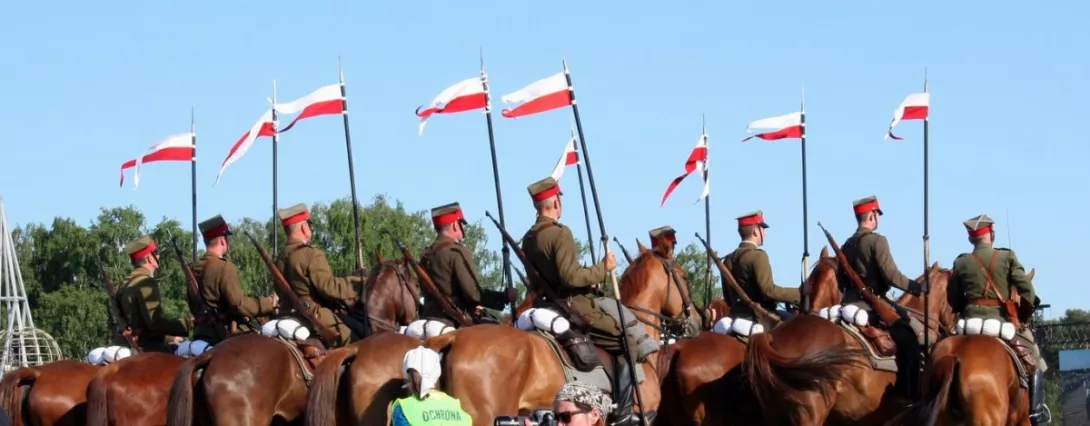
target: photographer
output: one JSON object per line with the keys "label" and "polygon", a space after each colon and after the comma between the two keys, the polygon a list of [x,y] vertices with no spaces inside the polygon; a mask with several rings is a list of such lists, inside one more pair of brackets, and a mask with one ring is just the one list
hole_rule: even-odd
{"label": "photographer", "polygon": [[[578,382],[566,383],[560,388],[554,401],[553,412],[557,425],[584,426],[605,426],[605,415],[612,410],[612,400],[596,386]],[[536,426],[527,418],[524,422],[524,426]]]}
{"label": "photographer", "polygon": [[458,400],[435,388],[441,373],[440,355],[433,350],[423,347],[417,347],[407,352],[403,359],[403,377],[405,381],[404,387],[409,389],[410,395],[392,402],[388,411],[388,426],[472,426],[471,416],[463,410]]}

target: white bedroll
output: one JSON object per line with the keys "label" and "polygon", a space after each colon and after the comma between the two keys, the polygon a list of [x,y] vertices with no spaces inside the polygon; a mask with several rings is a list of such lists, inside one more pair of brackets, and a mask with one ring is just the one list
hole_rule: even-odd
{"label": "white bedroll", "polygon": [[717,321],[713,326],[712,331],[720,334],[729,335],[736,335],[744,337],[749,337],[756,334],[765,332],[763,325],[746,318],[738,318],[724,317]]}
{"label": "white bedroll", "polygon": [[819,311],[818,316],[833,322],[842,321],[857,327],[864,327],[869,325],[869,313],[854,305],[849,305],[845,306],[839,305],[835,305],[827,308],[823,308]]}
{"label": "white bedroll", "polygon": [[428,319],[419,319],[411,323],[407,326],[402,326],[399,331],[400,333],[414,338],[420,340],[452,332],[456,329],[440,321]]}
{"label": "white bedroll", "polygon": [[123,359],[132,355],[132,352],[130,348],[119,346],[109,346],[96,348],[90,351],[87,357],[87,362],[92,365],[106,365]]}
{"label": "white bedroll", "polygon": [[516,324],[518,328],[527,331],[531,331],[537,329],[551,334],[557,336],[566,332],[570,329],[570,322],[558,313],[554,311],[544,308],[532,308],[523,312],[517,319]]}
{"label": "white bedroll", "polygon": [[309,338],[311,331],[296,319],[288,317],[286,318],[274,319],[267,322],[261,327],[261,335],[268,337],[276,338],[278,337],[290,341],[302,342]]}
{"label": "white bedroll", "polygon": [[179,344],[175,351],[175,355],[184,358],[188,358],[198,356],[211,349],[213,347],[207,341],[201,340],[185,340]]}
{"label": "white bedroll", "polygon": [[977,334],[1000,338],[1006,341],[1010,341],[1015,337],[1016,329],[1013,323],[994,319],[970,318],[968,319],[959,319],[956,324],[955,333],[961,335],[972,335]]}

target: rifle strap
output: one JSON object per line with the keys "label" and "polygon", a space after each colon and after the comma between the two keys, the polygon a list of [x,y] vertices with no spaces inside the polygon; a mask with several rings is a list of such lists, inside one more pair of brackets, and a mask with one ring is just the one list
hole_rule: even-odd
{"label": "rifle strap", "polygon": [[995,295],[1001,303],[1005,304],[1008,302],[998,290],[994,282],[992,274],[992,270],[997,259],[998,251],[993,250],[989,265],[987,268],[980,258],[974,253],[970,255],[977,263],[985,275],[985,279],[986,281],[983,295],[985,298],[990,290]]}

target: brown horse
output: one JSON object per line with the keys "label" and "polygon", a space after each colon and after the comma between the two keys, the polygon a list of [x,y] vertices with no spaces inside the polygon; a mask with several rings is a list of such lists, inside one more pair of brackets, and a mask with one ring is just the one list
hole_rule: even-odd
{"label": "brown horse", "polygon": [[[881,424],[907,405],[891,390],[897,374],[871,368],[862,347],[842,327],[816,315],[797,315],[771,331],[754,336],[747,347],[745,367],[752,391],[762,410],[764,423],[801,425],[828,424]],[[939,268],[937,262],[928,270],[932,289],[928,299],[932,342],[940,335],[953,329],[953,312],[946,302],[945,291],[950,271]],[[836,258],[821,258],[813,274],[817,280],[836,280]],[[907,294],[899,300],[914,316],[923,305],[919,298]]]}
{"label": "brown horse", "polygon": [[[172,426],[189,426],[195,421],[207,424],[226,425],[240,425],[300,422],[306,408],[309,382],[313,374],[309,362],[303,358],[301,353],[288,346],[294,343],[259,335],[240,335],[225,340],[200,356],[188,360],[178,372],[170,389],[168,424]],[[383,263],[371,273],[366,283],[367,304],[373,330],[391,329],[415,316],[415,281],[410,281],[405,263],[392,261]]]}
{"label": "brown horse", "polygon": [[[557,357],[544,338],[514,327],[501,325],[477,325],[427,339],[424,345],[445,354],[441,386],[448,392],[461,400],[462,407],[474,420],[475,425],[484,426],[493,424],[494,418],[502,415],[527,414],[534,409],[551,407],[556,393],[564,382],[564,373]],[[619,282],[623,304],[656,312],[666,318],[677,318],[685,314],[679,291],[689,291],[683,272],[674,264],[674,274],[668,273],[662,262],[649,252],[644,252],[626,269]],[[648,413],[657,409],[660,398],[660,379],[668,366],[659,360],[669,360],[668,349],[650,355],[642,366],[646,380],[637,388],[644,406],[634,408],[634,412]],[[634,310],[652,339],[659,340],[662,317]],[[689,318],[696,315],[695,309],[690,308]]]}
{"label": "brown horse", "polygon": [[[925,388],[927,391],[922,402],[916,406],[911,414],[911,425],[960,424],[989,425],[1029,425],[1030,403],[1028,390],[1022,388],[1016,367],[1004,348],[1005,343],[994,337],[982,335],[956,335],[945,338],[936,344],[929,356]],[[1027,275],[1032,280],[1034,271]]]}
{"label": "brown horse", "polygon": [[[677,342],[673,365],[663,385],[664,405],[672,405],[677,409],[660,411],[660,416],[670,414],[670,424],[683,425],[696,425],[709,424],[724,425],[761,423],[756,408],[756,402],[742,378],[741,366],[745,355],[745,344],[735,337],[713,332],[703,332],[695,339]],[[835,280],[829,280],[824,273],[820,272],[809,276],[804,286],[811,289],[810,311],[814,312],[837,303],[841,297]],[[827,256],[827,248],[822,248],[821,257]],[[672,399],[670,404],[665,401]]]}
{"label": "brown horse", "polygon": [[175,355],[166,353],[144,352],[120,360],[100,368],[98,373],[87,388],[87,426],[160,425],[166,422],[167,395],[172,381],[184,359]]}
{"label": "brown horse", "polygon": [[10,417],[12,426],[83,425],[86,420],[86,389],[100,368],[83,362],[67,360],[63,360],[39,366],[19,368],[6,374],[0,382],[0,407]]}

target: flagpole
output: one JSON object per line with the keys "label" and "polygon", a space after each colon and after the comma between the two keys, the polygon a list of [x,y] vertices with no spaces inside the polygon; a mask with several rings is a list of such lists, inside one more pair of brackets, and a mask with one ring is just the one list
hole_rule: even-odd
{"label": "flagpole", "polygon": [[[705,280],[706,278],[705,301],[705,309],[710,306],[712,295],[712,270],[713,258],[709,253],[707,257]],[[707,142],[706,129],[706,122],[704,114],[702,112],[702,137],[705,138],[705,161],[703,175],[706,185],[710,178],[710,170],[706,162],[710,159],[710,147]],[[707,242],[711,245],[710,208],[710,193],[704,198],[705,216],[705,222]]]}
{"label": "flagpole", "polygon": [[[591,261],[592,265],[596,261],[597,257],[595,253],[594,243],[589,212],[589,208],[586,197],[584,186],[581,161],[576,163],[577,167],[577,173],[579,181],[580,193],[582,201],[582,205],[588,237],[587,242],[591,257]],[[574,123],[571,135],[573,139],[576,137],[575,132]]]}
{"label": "flagpole", "polygon": [[[806,140],[805,111],[805,92],[803,88],[802,96],[800,120],[801,126],[801,145],[802,180],[803,222],[803,247],[801,281],[805,285],[809,268],[808,235],[808,204]],[[805,314],[810,312],[810,295],[808,289],[803,285],[802,306],[802,310]]]}
{"label": "flagpole", "polygon": [[[504,212],[502,199],[495,140],[494,135],[490,91],[484,66],[483,53],[483,48],[480,55],[480,76],[483,88],[486,94],[486,109],[485,111],[494,179],[494,185],[496,194],[500,225],[502,228],[506,229]],[[503,271],[503,278],[505,289],[509,289],[513,288],[513,284],[510,256],[510,249],[507,244],[503,244],[502,249]]]}
{"label": "flagpole", "polygon": [[[346,86],[343,75],[343,68],[340,57],[338,57],[338,67],[340,90],[342,101],[342,114],[344,129],[351,194],[356,258],[356,268],[360,275],[361,282],[366,281],[362,271],[364,267],[362,242],[360,234],[360,222],[359,205],[356,188],[356,182],[354,174],[354,165],[347,103]],[[361,286],[359,293],[359,301],[363,314],[359,320],[362,324],[367,338],[372,332],[368,310],[366,289]]]}
{"label": "flagpole", "polygon": [[[571,99],[571,105],[575,120],[583,156],[587,166],[587,175],[591,190],[600,231],[604,255],[608,256],[610,252],[607,233],[605,227],[593,174],[591,162],[586,144],[571,76],[565,60],[563,62],[564,73]],[[637,405],[644,408],[641,392],[637,383],[635,369],[639,367],[632,358],[627,337],[621,339],[623,353],[628,361]],[[622,308],[620,293],[615,272],[611,271],[609,275],[621,323],[626,324],[625,312]],[[641,426],[647,426],[647,421],[642,411],[639,417]]]}
{"label": "flagpole", "polygon": [[272,146],[272,208],[273,212],[271,228],[272,255],[276,256],[278,252],[278,236],[276,223],[278,216],[277,183],[278,177],[277,162],[279,135],[278,137],[277,118],[277,113],[275,106],[277,101],[276,86],[276,82],[274,78],[273,82],[272,113],[271,117],[273,125]]}
{"label": "flagpole", "polygon": [[191,108],[191,141],[192,147],[191,170],[192,211],[192,230],[193,234],[192,247],[192,261],[196,262],[198,246],[197,239],[198,232],[197,231],[197,162],[196,144],[197,142],[195,130],[195,113],[194,108]]}
{"label": "flagpole", "polygon": [[[928,129],[930,110],[928,105],[928,113],[924,116],[923,131],[923,152],[924,166],[923,170],[924,180],[924,205],[923,226],[924,264],[924,287],[923,291],[924,305],[923,311],[924,323],[924,346],[922,349],[925,353],[930,342],[928,332],[929,328],[929,313],[928,311],[930,287],[930,278],[929,269],[930,265],[929,254],[929,225],[928,221],[929,215],[929,208],[928,186],[929,182],[928,163]],[[928,93],[927,73],[925,69],[924,93]],[[921,372],[926,362],[926,357],[921,357],[925,360],[920,364]]]}

